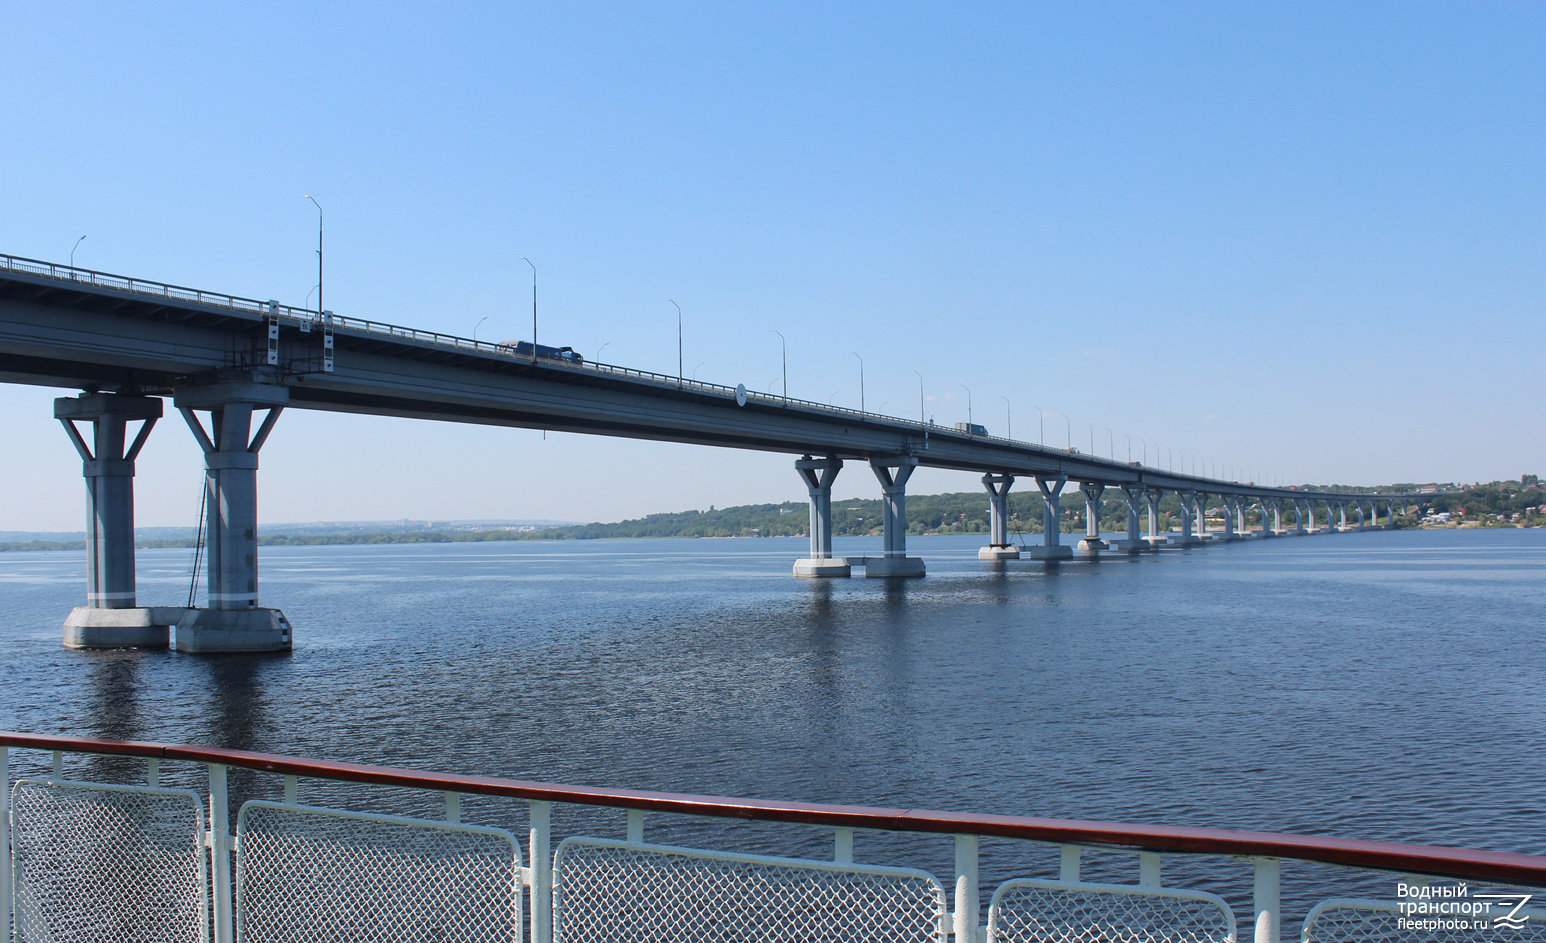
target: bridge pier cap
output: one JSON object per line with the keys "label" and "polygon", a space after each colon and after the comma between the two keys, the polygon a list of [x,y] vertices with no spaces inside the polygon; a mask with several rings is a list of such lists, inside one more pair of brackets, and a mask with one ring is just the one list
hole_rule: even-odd
{"label": "bridge pier cap", "polygon": [[[81,457],[86,494],[86,605],[74,608],[63,625],[62,643],[70,648],[167,647],[170,623],[162,611],[137,606],[133,500],[135,461],[164,410],[160,398],[119,393],[88,391],[76,397],[62,397],[54,400],[54,412]],[[127,436],[128,423],[142,423],[132,441]],[[83,436],[78,422],[90,422],[91,430]]]}
{"label": "bridge pier cap", "polygon": [[[258,606],[257,495],[258,454],[290,398],[287,388],[260,375],[246,375],[174,388],[174,405],[179,409],[205,455],[208,609],[189,609],[177,623],[173,644],[177,650],[195,653],[288,651],[292,645],[292,627],[281,611]],[[254,411],[268,411],[255,432],[252,428]],[[207,411],[210,415],[208,430],[195,411]]]}

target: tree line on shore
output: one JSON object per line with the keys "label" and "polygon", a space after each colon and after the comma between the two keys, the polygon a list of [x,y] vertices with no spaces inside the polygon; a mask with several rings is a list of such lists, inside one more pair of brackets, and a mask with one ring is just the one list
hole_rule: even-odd
{"label": "tree line on shore", "polygon": [[[660,513],[614,523],[594,523],[529,530],[501,529],[260,536],[261,546],[350,545],[629,538],[807,537],[810,517],[806,501]],[[1406,523],[1415,523],[1419,514],[1449,514],[1455,523],[1476,526],[1546,526],[1546,491],[1535,474],[1520,479],[1472,486],[1449,494],[1414,494]],[[988,501],[985,492],[959,492],[907,497],[908,535],[987,533],[989,522]],[[833,501],[833,531],[836,536],[879,535],[884,527],[880,499],[850,499]],[[1045,502],[1037,491],[1027,490],[1009,493],[1009,527],[1012,536],[1042,533]],[[1110,488],[1100,503],[1099,529],[1106,533],[1126,530],[1126,499]],[[1078,490],[1066,490],[1062,499],[1061,527],[1066,533],[1086,530],[1084,497]],[[0,542],[0,552],[83,549],[83,540]],[[1179,496],[1167,492],[1158,505],[1159,526],[1164,531],[1180,525]],[[193,538],[138,540],[139,548],[192,548]],[[1384,493],[1412,493],[1418,486],[1400,483],[1374,489]],[[1343,493],[1371,490],[1366,487],[1332,485],[1314,489]],[[1222,510],[1210,508],[1210,517],[1222,517]],[[1284,508],[1286,522],[1293,520],[1291,508]]]}

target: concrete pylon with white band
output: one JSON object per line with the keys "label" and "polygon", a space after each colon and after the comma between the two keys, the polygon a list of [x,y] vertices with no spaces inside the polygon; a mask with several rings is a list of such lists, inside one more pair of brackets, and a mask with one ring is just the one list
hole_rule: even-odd
{"label": "concrete pylon with white band", "polygon": [[846,577],[851,575],[851,568],[846,558],[833,558],[832,553],[832,525],[831,492],[833,483],[842,466],[842,461],[834,456],[818,459],[805,455],[794,464],[807,486],[810,503],[810,557],[795,561],[793,572],[796,577],[810,578]]}
{"label": "concrete pylon with white band", "polygon": [[1106,549],[1108,545],[1099,537],[1099,518],[1101,503],[1105,485],[1098,482],[1082,482],[1080,488],[1086,503],[1086,536],[1080,540],[1078,545],[1081,550],[1093,553]]}
{"label": "concrete pylon with white band", "polygon": [[[288,388],[253,378],[175,389],[174,401],[205,454],[208,609],[191,609],[178,623],[173,644],[177,650],[192,652],[264,652],[289,650],[292,645],[291,625],[280,610],[258,606],[257,499],[258,454],[288,401]],[[260,424],[253,430],[254,411],[267,410]],[[209,412],[208,430],[195,413],[199,411]]]}
{"label": "concrete pylon with white band", "polygon": [[[82,459],[86,490],[86,605],[72,610],[63,627],[63,644],[69,648],[164,647],[168,644],[170,625],[181,611],[143,608],[137,604],[133,499],[134,464],[164,408],[159,398],[100,392],[55,399],[54,411]],[[132,442],[128,440],[128,423],[138,420],[141,424]],[[90,436],[83,436],[76,422],[90,422]]]}
{"label": "concrete pylon with white band", "polygon": [[1045,501],[1043,534],[1044,540],[1041,546],[1030,547],[1030,554],[1033,559],[1048,560],[1072,559],[1072,548],[1060,545],[1060,494],[1067,481],[1066,477],[1060,476],[1056,478],[1037,477],[1036,481]]}
{"label": "concrete pylon with white band", "polygon": [[906,530],[905,499],[905,484],[918,463],[916,456],[871,457],[870,465],[883,489],[884,533],[884,555],[879,558],[869,558],[866,563],[866,577],[920,577],[925,575],[925,567],[922,558],[906,556],[905,543]]}
{"label": "concrete pylon with white band", "polygon": [[979,549],[979,560],[990,560],[1019,559],[1020,550],[1008,541],[1008,494],[1015,477],[1007,473],[986,473],[981,480],[988,494],[990,505],[990,544]]}

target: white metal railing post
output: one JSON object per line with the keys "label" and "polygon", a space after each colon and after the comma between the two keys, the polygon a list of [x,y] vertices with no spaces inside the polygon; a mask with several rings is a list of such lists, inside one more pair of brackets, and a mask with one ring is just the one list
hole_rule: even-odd
{"label": "white metal railing post", "polygon": [[1074,884],[1080,882],[1081,870],[1081,850],[1078,846],[1065,845],[1060,848],[1060,864],[1059,881],[1066,884]]}
{"label": "white metal railing post", "polygon": [[160,784],[160,760],[156,757],[152,757],[148,760],[147,777],[147,785],[152,788],[158,788]]}
{"label": "white metal railing post", "polygon": [[212,763],[208,765],[210,813],[209,818],[213,895],[212,903],[214,938],[215,943],[234,943],[234,916],[232,898],[232,868],[229,818],[228,769],[225,765]]}
{"label": "white metal railing post", "polygon": [[531,800],[530,805],[530,831],[529,864],[531,876],[531,943],[552,943],[552,893],[553,889],[551,835],[551,801]]}
{"label": "white metal railing post", "polygon": [[644,840],[644,817],[643,810],[631,809],[627,813],[627,841],[641,844]]}
{"label": "white metal railing post", "polygon": [[954,898],[953,929],[954,943],[977,943],[979,920],[979,838],[975,835],[955,835],[955,864],[956,878]]}
{"label": "white metal railing post", "polygon": [[1253,905],[1255,913],[1254,943],[1279,943],[1280,893],[1280,861],[1275,858],[1254,858],[1254,886]]}
{"label": "white metal railing post", "polygon": [[12,892],[10,839],[9,798],[10,794],[9,771],[9,747],[0,746],[0,937],[7,941],[11,940]]}
{"label": "white metal railing post", "polygon": [[839,827],[834,830],[834,862],[851,864],[854,860],[854,829],[847,827]]}

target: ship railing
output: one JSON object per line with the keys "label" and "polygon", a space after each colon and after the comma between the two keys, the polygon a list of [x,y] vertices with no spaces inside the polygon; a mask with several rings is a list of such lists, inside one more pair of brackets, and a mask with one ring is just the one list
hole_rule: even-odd
{"label": "ship railing", "polygon": [[[1314,836],[817,804],[583,787],[327,761],[207,747],[0,733],[0,915],[16,941],[134,940],[503,940],[536,943],[697,943],[708,940],[952,943],[1131,940],[1147,943],[1272,943],[1295,936],[1305,943],[1414,939],[1539,942],[1546,937],[1546,856]],[[645,814],[658,822],[736,820],[709,833],[717,843],[754,823],[786,836],[814,827],[828,834],[828,855],[751,853],[645,840]],[[1282,867],[1328,866],[1359,894],[1332,894],[1292,925],[1283,925]],[[914,840],[953,860],[947,883],[926,867],[860,862],[858,849],[889,848],[888,838]],[[620,833],[555,835],[554,809],[620,816]],[[1043,851],[1046,873],[1000,872],[983,844]],[[232,771],[265,784],[275,798],[252,798],[232,809]],[[524,828],[500,827],[484,803],[524,805]],[[1081,869],[1090,858],[1137,863],[1127,876]],[[381,787],[396,810],[357,798],[347,790]],[[1197,860],[1219,863],[1222,876],[1191,867]],[[102,782],[108,763],[127,781]],[[1392,892],[1369,896],[1370,876]]]}

